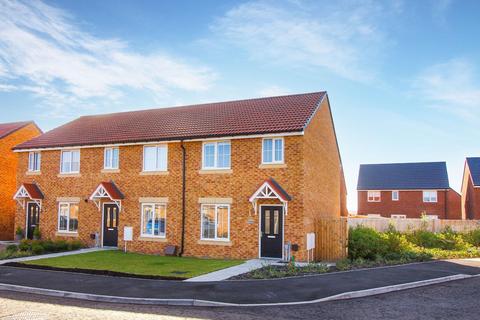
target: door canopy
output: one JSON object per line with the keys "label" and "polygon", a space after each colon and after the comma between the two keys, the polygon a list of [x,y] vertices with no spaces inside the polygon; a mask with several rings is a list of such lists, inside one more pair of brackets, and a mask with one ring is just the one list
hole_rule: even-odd
{"label": "door canopy", "polygon": [[23,207],[21,208],[25,208],[25,203],[27,200],[31,200],[38,204],[41,209],[41,203],[44,198],[44,196],[37,184],[33,183],[23,183],[19,188],[15,194],[14,196],[14,200],[15,200]]}
{"label": "door canopy", "polygon": [[272,178],[268,178],[270,179],[265,180],[263,184],[257,189],[249,199],[250,203],[251,202],[256,215],[257,213],[257,199],[277,199],[282,202],[283,206],[284,206],[285,214],[287,214],[288,202],[292,200],[292,197]]}
{"label": "door canopy", "polygon": [[124,199],[124,195],[120,191],[113,182],[101,182],[93,193],[90,197],[90,200],[94,201],[99,210],[101,210],[101,203],[102,199],[109,199],[113,201],[118,207],[121,212],[121,200]]}

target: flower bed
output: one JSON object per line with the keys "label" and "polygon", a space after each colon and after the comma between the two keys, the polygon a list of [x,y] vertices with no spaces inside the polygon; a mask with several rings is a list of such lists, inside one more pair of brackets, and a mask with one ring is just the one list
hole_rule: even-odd
{"label": "flower bed", "polygon": [[68,251],[77,250],[84,247],[83,243],[79,241],[51,240],[22,240],[19,245],[12,244],[6,247],[6,249],[2,252],[0,252],[0,260],[17,258],[29,256],[60,252]]}

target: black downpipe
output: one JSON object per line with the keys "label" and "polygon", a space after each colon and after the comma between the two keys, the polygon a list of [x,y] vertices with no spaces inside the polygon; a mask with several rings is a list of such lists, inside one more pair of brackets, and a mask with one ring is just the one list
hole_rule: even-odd
{"label": "black downpipe", "polygon": [[186,152],[185,147],[183,141],[181,141],[182,155],[182,222],[181,241],[181,245],[179,254],[180,258],[182,256],[184,252],[185,231],[185,227],[186,205]]}

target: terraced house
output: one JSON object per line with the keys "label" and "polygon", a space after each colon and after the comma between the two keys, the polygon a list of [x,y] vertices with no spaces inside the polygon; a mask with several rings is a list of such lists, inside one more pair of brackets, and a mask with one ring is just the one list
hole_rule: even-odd
{"label": "terraced house", "polygon": [[[267,257],[280,258],[285,254],[285,245],[290,244],[296,259],[306,259],[306,234],[312,231],[315,218],[346,215],[344,176],[327,94],[323,92],[304,94],[81,117],[16,147],[19,156],[16,225],[31,230],[32,212],[38,212],[40,230],[44,238],[77,238],[93,246],[95,233],[101,246],[124,246],[124,227],[132,227],[133,239],[127,244],[130,250],[147,253],[162,253],[166,246],[176,246],[178,254],[190,256],[237,258]],[[37,156],[42,159],[37,171],[32,172],[30,161]]]}
{"label": "terraced house", "polygon": [[24,122],[4,123],[0,124],[0,240],[12,240],[14,237],[14,221],[16,209],[15,203],[11,195],[15,192],[16,184],[16,178],[17,156],[11,149],[16,145],[26,141],[41,134],[41,130],[37,127],[35,123],[31,121]]}
{"label": "terraced house", "polygon": [[357,189],[358,193],[358,214],[364,215],[394,218],[420,218],[423,214],[432,219],[461,219],[461,197],[449,184],[446,162],[421,162],[419,163],[364,164],[360,166]]}

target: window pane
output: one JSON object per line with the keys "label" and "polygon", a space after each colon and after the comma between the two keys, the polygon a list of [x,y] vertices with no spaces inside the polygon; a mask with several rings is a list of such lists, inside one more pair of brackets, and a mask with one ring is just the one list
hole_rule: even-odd
{"label": "window pane", "polygon": [[273,161],[272,157],[273,149],[273,144],[272,139],[264,139],[263,142],[263,162],[267,163]]}
{"label": "window pane", "polygon": [[80,159],[80,153],[77,149],[76,151],[72,151],[71,154],[72,159],[71,170],[73,172],[77,172],[79,171]]}
{"label": "window pane", "polygon": [[113,150],[112,148],[112,168],[117,169],[119,166],[119,150],[118,148],[114,148]]}
{"label": "window pane", "polygon": [[111,168],[111,161],[112,153],[112,149],[108,148],[106,149],[105,150],[105,156],[104,167],[107,168]]}
{"label": "window pane", "polygon": [[212,168],[215,167],[215,144],[204,144],[204,167],[208,168]]}
{"label": "window pane", "polygon": [[68,212],[68,204],[60,204],[59,209],[59,230],[61,231],[65,231],[67,230]]}
{"label": "window pane", "polygon": [[279,212],[280,211],[276,210],[274,212],[274,234],[277,235],[279,234]]}
{"label": "window pane", "polygon": [[79,212],[78,204],[70,204],[70,208],[69,223],[68,225],[70,233],[71,232],[76,232],[78,229],[78,210]]}
{"label": "window pane", "polygon": [[143,208],[143,228],[142,233],[148,235],[152,235],[153,233],[153,209],[151,205],[144,205]]}
{"label": "window pane", "polygon": [[147,171],[155,171],[156,169],[156,147],[145,147],[144,150],[144,170]]}
{"label": "window pane", "polygon": [[70,172],[71,160],[71,152],[69,151],[65,151],[63,152],[62,153],[62,164],[61,171],[64,172]]}
{"label": "window pane", "polygon": [[271,220],[270,214],[270,210],[265,210],[265,217],[264,222],[265,224],[264,229],[264,233],[268,235],[269,233],[270,235],[270,225],[271,223],[270,218]]}
{"label": "window pane", "polygon": [[226,206],[218,206],[217,209],[217,238],[224,239],[228,239],[228,207]]}
{"label": "window pane", "polygon": [[275,142],[275,161],[278,162],[282,162],[283,160],[283,140],[281,139],[276,139]]}
{"label": "window pane", "polygon": [[222,143],[218,143],[217,148],[218,146],[217,155],[217,167],[220,168],[229,168],[230,166],[231,150],[230,143],[228,142],[224,142]]}
{"label": "window pane", "polygon": [[156,170],[161,171],[166,171],[167,169],[167,147],[163,146],[159,146],[161,147],[157,147],[157,165]]}
{"label": "window pane", "polygon": [[214,239],[215,237],[215,206],[213,205],[206,205],[202,206],[202,238],[207,239]]}
{"label": "window pane", "polygon": [[165,236],[165,232],[166,212],[166,207],[163,205],[155,205],[155,218],[154,235],[159,236]]}

